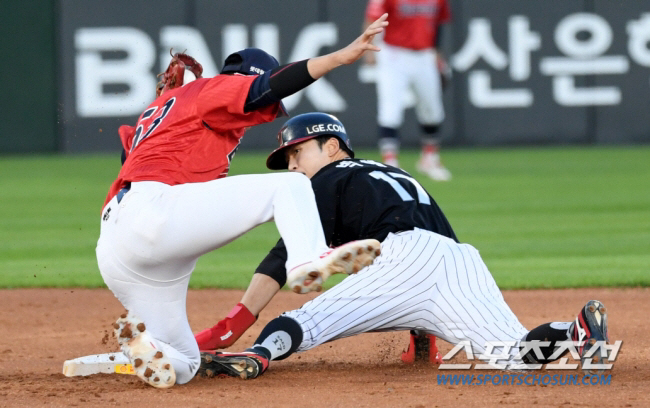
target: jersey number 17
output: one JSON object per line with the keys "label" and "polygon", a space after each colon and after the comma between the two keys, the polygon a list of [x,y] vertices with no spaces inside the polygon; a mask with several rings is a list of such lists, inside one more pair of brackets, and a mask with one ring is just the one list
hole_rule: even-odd
{"label": "jersey number 17", "polygon": [[401,179],[406,180],[413,184],[417,191],[418,201],[420,204],[431,205],[430,198],[425,189],[413,178],[399,173],[391,172],[385,173],[381,171],[373,171],[368,174],[373,178],[387,182],[395,191],[403,201],[414,201],[413,196],[395,179]]}

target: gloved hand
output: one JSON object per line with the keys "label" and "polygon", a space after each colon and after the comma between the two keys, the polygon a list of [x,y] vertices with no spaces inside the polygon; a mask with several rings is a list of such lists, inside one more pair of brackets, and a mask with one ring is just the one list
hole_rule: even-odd
{"label": "gloved hand", "polygon": [[211,328],[202,331],[195,335],[196,340],[201,351],[226,348],[235,343],[241,336],[257,319],[242,303],[238,303],[230,312],[227,316],[216,325]]}
{"label": "gloved hand", "polygon": [[177,53],[172,55],[172,59],[165,72],[158,75],[161,78],[156,87],[156,96],[159,96],[168,90],[177,88],[183,86],[185,69],[189,69],[194,74],[197,79],[202,77],[203,67],[192,57],[183,53]]}

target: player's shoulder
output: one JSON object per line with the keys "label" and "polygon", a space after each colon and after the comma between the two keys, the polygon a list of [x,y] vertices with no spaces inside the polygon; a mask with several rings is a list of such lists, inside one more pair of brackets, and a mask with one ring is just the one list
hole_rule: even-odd
{"label": "player's shoulder", "polygon": [[210,78],[205,78],[209,81],[205,82],[208,84],[213,84],[226,85],[235,87],[240,86],[243,84],[249,84],[253,82],[256,76],[252,75],[236,75],[224,74],[220,74]]}
{"label": "player's shoulder", "polygon": [[250,75],[232,75],[220,74],[201,83],[200,89],[201,95],[203,95],[210,100],[214,100],[216,98],[227,104],[234,98],[236,99],[246,96],[256,76]]}

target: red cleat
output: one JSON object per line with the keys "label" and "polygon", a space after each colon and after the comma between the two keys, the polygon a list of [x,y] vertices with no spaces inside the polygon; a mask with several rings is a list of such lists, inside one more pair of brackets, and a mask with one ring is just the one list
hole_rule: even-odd
{"label": "red cleat", "polygon": [[442,360],[436,342],[436,336],[424,333],[419,333],[411,329],[410,334],[410,340],[409,347],[401,354],[401,359],[404,363],[411,364],[417,361],[423,361],[435,364],[441,364]]}

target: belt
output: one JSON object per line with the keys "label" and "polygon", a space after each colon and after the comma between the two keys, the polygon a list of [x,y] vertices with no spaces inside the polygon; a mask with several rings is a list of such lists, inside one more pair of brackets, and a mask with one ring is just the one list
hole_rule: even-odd
{"label": "belt", "polygon": [[125,187],[118,191],[117,196],[117,202],[120,203],[125,194],[129,192],[131,187],[130,185],[126,187]]}

